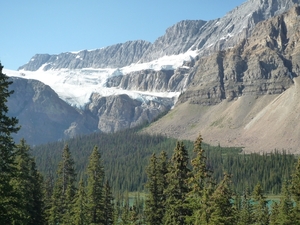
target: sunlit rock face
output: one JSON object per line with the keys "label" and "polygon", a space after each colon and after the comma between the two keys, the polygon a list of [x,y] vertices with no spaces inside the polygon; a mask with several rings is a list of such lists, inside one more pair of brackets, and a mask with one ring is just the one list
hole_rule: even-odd
{"label": "sunlit rock face", "polygon": [[228,13],[224,17],[209,21],[197,20],[185,20],[177,23],[166,30],[165,34],[152,43],[142,40],[130,41],[94,50],[85,50],[54,55],[38,54],[32,57],[28,63],[20,67],[17,73],[7,75],[20,77],[11,79],[15,82],[11,87],[15,92],[9,100],[10,115],[18,117],[22,128],[17,137],[22,137],[34,144],[72,137],[78,134],[94,132],[114,132],[146,123],[151,123],[156,117],[181,104],[188,104],[204,106],[215,106],[223,102],[231,102],[243,96],[256,96],[279,95],[294,85],[294,79],[299,73],[299,8],[294,6],[299,0],[249,0]]}

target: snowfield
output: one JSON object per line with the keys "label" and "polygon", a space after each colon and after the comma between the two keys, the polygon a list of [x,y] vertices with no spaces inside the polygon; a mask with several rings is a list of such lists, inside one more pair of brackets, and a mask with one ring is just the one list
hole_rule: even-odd
{"label": "snowfield", "polygon": [[125,75],[131,72],[151,69],[156,71],[163,70],[174,70],[179,67],[183,66],[184,62],[189,61],[197,55],[198,51],[190,51],[179,55],[165,56],[156,60],[146,63],[137,63],[121,68],[98,69],[88,68],[72,70],[68,69],[52,70],[44,71],[43,68],[48,64],[45,64],[35,71],[18,70],[20,71],[9,70],[4,68],[3,71],[7,76],[38,80],[51,87],[59,96],[62,99],[72,106],[79,108],[83,108],[86,104],[90,102],[90,97],[92,93],[98,93],[103,96],[126,94],[131,98],[146,102],[150,100],[154,100],[158,97],[171,98],[177,99],[181,92],[145,92],[128,90],[111,87],[112,88],[107,87],[106,84],[107,79],[114,76]]}

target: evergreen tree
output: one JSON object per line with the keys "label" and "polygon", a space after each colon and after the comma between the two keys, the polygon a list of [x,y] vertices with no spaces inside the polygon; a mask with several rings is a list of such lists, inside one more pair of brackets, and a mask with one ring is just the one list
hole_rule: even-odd
{"label": "evergreen tree", "polygon": [[159,202],[160,207],[158,209],[157,213],[159,216],[161,223],[162,223],[164,215],[165,215],[166,196],[164,193],[168,186],[168,182],[166,178],[166,174],[168,173],[169,167],[169,160],[166,152],[164,151],[162,151],[159,156],[158,159],[158,184]]}
{"label": "evergreen tree", "polygon": [[108,179],[105,183],[104,188],[104,224],[106,225],[110,225],[114,224],[114,209],[113,198],[110,185],[109,184]]}
{"label": "evergreen tree", "polygon": [[297,225],[295,224],[300,223],[300,220],[298,223],[297,221],[295,218],[293,202],[289,188],[289,186],[287,182],[284,182],[282,189],[282,197],[281,197],[278,209],[278,224],[291,225]]}
{"label": "evergreen tree", "polygon": [[[164,204],[165,206],[163,191],[165,187],[164,183],[165,179],[165,174],[160,173],[164,171],[165,171],[166,167],[165,161],[160,162],[160,166],[156,156],[154,152],[150,158],[150,162],[146,170],[148,178],[147,180],[146,187],[147,188],[149,192],[147,196],[146,203],[146,222],[152,225],[158,225],[162,224],[162,220],[164,215]],[[164,153],[163,152],[162,158],[161,159],[166,161],[166,157]]]}
{"label": "evergreen tree", "polygon": [[134,205],[130,207],[129,223],[132,225],[136,225],[140,223],[137,222],[139,221],[139,217],[137,209],[135,205]]}
{"label": "evergreen tree", "polygon": [[206,163],[206,158],[204,154],[205,152],[202,146],[202,138],[200,134],[194,143],[194,148],[193,150],[196,156],[191,160],[192,170],[191,174],[188,180],[188,183],[190,187],[190,191],[188,194],[188,202],[189,202],[188,206],[193,213],[190,217],[187,217],[187,222],[195,224],[204,224],[205,220],[202,218],[205,211],[205,205],[208,203],[203,201],[208,199],[203,195],[208,193],[208,190],[211,186],[211,171],[208,170]]}
{"label": "evergreen tree", "polygon": [[[295,202],[294,211],[294,216],[295,220],[300,221],[300,159],[299,157],[295,168],[295,170],[293,174],[292,173],[291,188],[291,193]],[[298,224],[300,224],[299,221]]]}
{"label": "evergreen tree", "polygon": [[72,219],[74,225],[84,225],[88,224],[87,215],[87,198],[85,190],[84,181],[83,183],[82,177],[79,183],[78,189],[74,199],[73,211],[73,215],[74,215]]}
{"label": "evergreen tree", "polygon": [[268,225],[269,223],[269,215],[267,203],[266,198],[264,195],[263,190],[259,182],[255,187],[253,193],[252,197],[254,202],[253,210],[253,214],[254,224],[257,225]]}
{"label": "evergreen tree", "polygon": [[94,147],[94,148],[90,157],[88,166],[87,170],[88,180],[87,188],[88,210],[88,215],[89,223],[92,224],[103,224],[104,222],[104,204],[103,200],[104,196],[103,186],[104,176],[104,171],[103,164],[100,153],[98,149],[98,147]]}
{"label": "evergreen tree", "polygon": [[272,204],[272,205],[271,209],[272,208],[270,216],[270,223],[268,224],[273,225],[280,225],[279,220],[279,207],[278,203],[274,201]]}
{"label": "evergreen tree", "polygon": [[300,203],[300,158],[298,158],[298,159],[294,173],[292,175],[292,179],[291,190],[293,195],[296,202],[296,203]]}
{"label": "evergreen tree", "polygon": [[17,171],[16,170],[16,175],[11,182],[13,186],[14,190],[18,197],[18,203],[21,207],[21,210],[19,211],[20,219],[22,220],[22,224],[31,224],[31,225],[44,223],[44,215],[43,192],[42,183],[43,183],[41,175],[38,172],[34,160],[30,155],[30,147],[26,144],[23,138],[17,146],[17,154],[15,162]]}
{"label": "evergreen tree", "polygon": [[182,142],[177,142],[176,147],[174,150],[174,153],[171,159],[169,170],[166,175],[168,186],[165,192],[166,198],[166,208],[165,215],[163,220],[165,225],[181,225],[185,224],[186,217],[190,215],[190,211],[187,207],[187,202],[186,198],[189,191],[188,182],[188,178],[190,171],[188,167],[188,153],[185,147]]}
{"label": "evergreen tree", "polygon": [[238,225],[248,225],[253,223],[253,204],[252,206],[249,190],[247,187],[246,190],[244,192],[241,204],[241,209],[239,210],[238,219]]}
{"label": "evergreen tree", "polygon": [[211,197],[211,202],[210,213],[209,225],[229,225],[236,224],[235,217],[236,219],[236,212],[234,209],[232,201],[232,196],[233,194],[229,186],[230,179],[229,175],[225,174],[223,179],[217,187]]}
{"label": "evergreen tree", "polygon": [[43,200],[44,204],[45,220],[49,222],[50,210],[52,206],[52,198],[54,186],[54,178],[51,172],[48,174],[47,174],[43,184],[43,195],[44,199]]}
{"label": "evergreen tree", "polygon": [[55,183],[53,192],[51,200],[51,208],[49,211],[49,224],[69,224],[71,220],[72,215],[71,214],[73,200],[76,192],[75,183],[76,179],[76,175],[74,167],[74,162],[71,155],[68,145],[66,145],[63,150],[62,159],[58,167],[57,174],[57,178]]}
{"label": "evergreen tree", "polygon": [[15,117],[11,117],[7,116],[8,108],[6,104],[8,99],[13,92],[8,89],[9,85],[13,83],[2,71],[3,67],[0,62],[0,175],[0,221],[4,224],[12,224],[12,221],[20,219],[20,215],[18,211],[21,210],[22,212],[22,206],[19,206],[17,197],[12,188],[11,179],[15,176],[15,172],[14,163],[16,155],[16,151],[15,144],[11,135],[19,130],[19,127],[17,127],[18,121]]}
{"label": "evergreen tree", "polygon": [[123,203],[121,216],[121,225],[130,225],[130,218],[131,220],[129,200],[128,192],[125,193],[125,198]]}

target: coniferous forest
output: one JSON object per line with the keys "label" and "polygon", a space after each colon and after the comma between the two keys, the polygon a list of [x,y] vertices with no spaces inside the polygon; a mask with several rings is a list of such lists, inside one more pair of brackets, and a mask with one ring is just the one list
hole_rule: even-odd
{"label": "coniferous forest", "polygon": [[20,129],[17,118],[7,116],[8,109],[6,105],[7,99],[14,92],[7,90],[11,83],[6,75],[2,73],[2,65],[0,65],[0,172],[0,224],[28,225],[63,224],[167,224],[207,224],[211,225],[254,224],[300,224],[300,159],[283,151],[275,151],[270,154],[243,154],[242,149],[209,146],[203,142],[201,135],[193,142],[176,140],[158,135],[154,136],[139,133],[139,128],[112,134],[94,133],[90,135],[83,135],[69,140],[30,147],[23,138],[17,145],[11,136]]}

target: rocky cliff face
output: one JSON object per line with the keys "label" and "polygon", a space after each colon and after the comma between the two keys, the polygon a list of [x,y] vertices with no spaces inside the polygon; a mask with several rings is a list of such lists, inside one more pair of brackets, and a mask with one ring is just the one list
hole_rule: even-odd
{"label": "rocky cliff face", "polygon": [[38,54],[32,57],[28,63],[20,67],[19,70],[24,70],[33,71],[37,70],[43,66],[42,70],[59,69],[70,69],[93,68],[114,68],[123,67],[137,62],[152,43],[145,41],[138,40],[140,41],[130,41],[123,43],[110,46],[100,49],[88,51],[89,50],[85,50],[75,53],[71,53],[69,52],[56,55]]}
{"label": "rocky cliff face", "polygon": [[157,71],[149,69],[150,70],[145,70],[132,72],[125,75],[123,75],[112,77],[107,80],[107,87],[116,87],[128,90],[132,90],[154,92],[170,92],[168,91],[176,92],[185,90],[186,85],[189,81],[190,75],[190,67],[181,67],[174,70],[163,70]]}
{"label": "rocky cliff face", "polygon": [[180,97],[172,113],[172,118],[165,116],[145,131],[152,133],[157,132],[182,139],[195,139],[200,132],[210,144],[229,146],[242,146],[246,152],[267,152],[284,149],[293,153],[299,153],[299,116],[300,107],[298,99],[299,93],[299,62],[300,46],[299,42],[300,34],[300,7],[296,6],[287,12],[257,24],[250,38],[242,41],[235,47],[199,59],[194,66],[191,82],[187,89]]}
{"label": "rocky cliff face", "polygon": [[134,127],[145,123],[149,123],[153,121],[156,117],[163,113],[171,109],[174,100],[170,99],[157,98],[143,102],[136,100],[132,99],[126,95],[122,95],[103,97],[95,93],[91,97],[91,103],[87,105],[86,109],[92,116],[98,120],[98,129],[103,132],[109,133]]}
{"label": "rocky cliff face", "polygon": [[288,89],[293,83],[293,78],[299,74],[299,22],[299,7],[295,7],[290,11],[258,24],[253,31],[251,37],[241,42],[233,48],[213,54],[207,57],[204,57],[199,60],[194,68],[195,72],[187,91],[179,98],[179,104],[188,101],[192,103],[208,105],[217,104],[226,99],[229,101],[234,99],[243,95],[254,95],[279,94]]}
{"label": "rocky cliff face", "polygon": [[38,81],[18,78],[12,78],[13,83],[10,87],[14,92],[9,99],[7,104],[9,109],[9,115],[12,116],[17,117],[21,126],[21,130],[15,136],[16,139],[25,138],[28,143],[33,144],[45,143],[51,141],[56,141],[60,139],[72,137],[77,134],[76,130],[82,133],[90,133],[97,129],[96,122],[91,116],[83,115],[81,113],[60,99],[56,93],[48,86]]}
{"label": "rocky cliff face", "polygon": [[199,56],[207,55],[217,51],[223,50],[234,46],[242,40],[250,36],[257,23],[259,22],[280,14],[288,10],[296,3],[300,4],[300,0],[249,0],[231,11],[221,18],[205,22],[200,20],[192,21],[182,21],[167,29],[165,35],[157,39],[150,48],[147,49],[141,60],[144,62],[151,61],[162,56],[183,53],[190,49],[193,50],[199,50]]}

